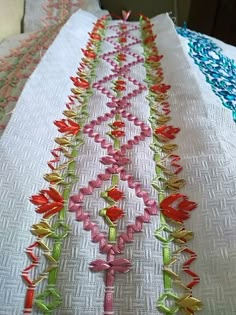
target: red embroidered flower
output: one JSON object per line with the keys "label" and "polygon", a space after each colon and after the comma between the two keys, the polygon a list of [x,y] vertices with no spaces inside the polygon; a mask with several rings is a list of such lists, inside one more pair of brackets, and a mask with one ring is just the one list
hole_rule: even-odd
{"label": "red embroidered flower", "polygon": [[71,79],[76,87],[87,89],[88,89],[90,85],[89,82],[84,79],[76,77],[71,77]]}
{"label": "red embroidered flower", "polygon": [[96,57],[96,56],[95,52],[90,49],[84,50],[86,49],[81,49],[85,57],[89,58],[90,59],[95,59]]}
{"label": "red embroidered flower", "polygon": [[169,85],[163,84],[163,83],[161,84],[157,84],[152,86],[151,89],[152,92],[156,93],[160,92],[161,93],[166,93],[167,91],[168,90],[169,90],[171,86]]}
{"label": "red embroidered flower", "polygon": [[55,188],[51,187],[48,189],[41,190],[39,194],[31,196],[30,200],[33,204],[37,205],[41,205],[47,203],[49,199],[48,198],[48,197],[57,202],[63,202],[63,199],[59,192],[55,189]]}
{"label": "red embroidered flower", "polygon": [[80,126],[77,123],[70,119],[61,119],[63,120],[55,121],[54,120],[54,124],[58,127],[58,131],[64,133],[75,135],[77,135],[78,134],[80,130]]}
{"label": "red embroidered flower", "polygon": [[64,206],[64,202],[63,198],[56,189],[55,189],[51,187],[49,189],[41,190],[39,194],[31,196],[30,200],[33,204],[39,206],[36,210],[37,213],[44,213],[43,218],[47,218],[59,212]]}
{"label": "red embroidered flower", "polygon": [[115,90],[119,91],[123,91],[127,88],[125,86],[126,82],[123,80],[118,80],[114,82],[115,86]]}
{"label": "red embroidered flower", "polygon": [[120,128],[125,127],[125,123],[122,121],[117,121],[113,122],[112,126],[115,128]]}
{"label": "red embroidered flower", "polygon": [[127,28],[126,24],[120,24],[121,31],[122,30],[126,30]]}
{"label": "red embroidered flower", "polygon": [[118,189],[116,188],[118,187],[113,187],[112,189],[108,190],[107,195],[109,197],[115,201],[118,201],[124,198],[124,196],[123,192]]}
{"label": "red embroidered flower", "polygon": [[92,32],[93,33],[88,33],[90,36],[90,38],[96,41],[101,41],[101,37],[98,33]]}
{"label": "red embroidered flower", "polygon": [[39,195],[32,195],[30,199],[31,202],[35,205],[42,205],[47,203],[48,201],[47,197],[44,197],[46,196],[42,193],[37,194]]}
{"label": "red embroidered flower", "polygon": [[115,88],[115,90],[119,91],[123,91],[126,90],[126,87],[122,85],[116,85]]}
{"label": "red embroidered flower", "polygon": [[160,76],[163,76],[163,70],[160,68],[159,67],[156,71],[156,74]]}
{"label": "red embroidered flower", "polygon": [[189,211],[191,211],[197,207],[197,204],[194,202],[189,200],[187,196],[182,194],[175,194],[171,195],[166,198],[161,202],[160,207],[164,215],[169,218],[179,222],[182,222],[190,217]]}
{"label": "red embroidered flower", "polygon": [[117,138],[124,137],[125,136],[125,132],[121,130],[114,130],[112,132],[111,130],[111,134],[115,137]]}
{"label": "red embroidered flower", "polygon": [[126,55],[122,53],[118,54],[117,58],[118,58],[119,61],[126,61]]}
{"label": "red embroidered flower", "polygon": [[149,22],[150,23],[145,24],[147,25],[143,27],[143,30],[147,30],[152,28],[154,25]]}
{"label": "red embroidered flower", "polygon": [[124,85],[127,83],[123,80],[118,80],[114,82],[116,83],[114,84],[120,85]]}
{"label": "red embroidered flower", "polygon": [[101,21],[97,21],[94,25],[96,26],[93,28],[98,29],[99,28],[104,29],[105,27],[105,26]]}
{"label": "red embroidered flower", "polygon": [[112,222],[114,222],[123,217],[125,213],[124,212],[123,210],[115,206],[113,206],[111,207],[106,210],[106,214]]}
{"label": "red embroidered flower", "polygon": [[159,62],[163,57],[163,55],[152,55],[148,57],[147,60],[149,62]]}
{"label": "red embroidered flower", "polygon": [[176,134],[180,131],[180,128],[176,128],[172,126],[163,125],[163,126],[156,128],[155,133],[157,135],[159,135],[165,138],[170,139],[174,139]]}
{"label": "red embroidered flower", "polygon": [[127,42],[127,38],[125,37],[120,37],[119,40],[120,43],[126,43]]}
{"label": "red embroidered flower", "polygon": [[155,35],[150,35],[152,36],[149,36],[144,40],[144,44],[149,44],[154,42],[157,36],[158,35],[153,36]]}

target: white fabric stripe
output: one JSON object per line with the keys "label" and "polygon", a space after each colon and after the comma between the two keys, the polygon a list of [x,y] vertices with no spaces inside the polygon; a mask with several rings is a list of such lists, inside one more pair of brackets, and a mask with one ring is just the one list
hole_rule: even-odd
{"label": "white fabric stripe", "polygon": [[186,228],[194,231],[194,237],[189,246],[197,253],[198,257],[192,268],[201,278],[199,285],[194,288],[193,292],[196,297],[201,299],[204,304],[203,314],[211,315],[234,314],[236,310],[234,294],[236,278],[234,258],[236,254],[235,232],[236,224],[235,218],[236,186],[236,166],[235,162],[236,154],[236,125],[233,121],[231,112],[222,106],[219,99],[213,93],[210,87],[203,78],[199,79],[200,75],[192,61],[185,56],[180,40],[175,32],[173,22],[164,14],[157,24],[165,31],[158,32],[157,44],[161,53],[165,56],[162,62],[166,82],[172,85],[170,92],[170,102],[172,106],[172,125],[182,128],[175,141],[179,146],[178,153],[181,157],[181,163],[184,168],[181,176],[187,180],[187,184],[181,191],[199,204],[197,209],[192,212],[190,220],[186,221]]}

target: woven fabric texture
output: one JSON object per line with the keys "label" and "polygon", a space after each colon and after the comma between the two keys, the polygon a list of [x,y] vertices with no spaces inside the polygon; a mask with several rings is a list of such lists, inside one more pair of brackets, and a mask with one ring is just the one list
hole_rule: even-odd
{"label": "woven fabric texture", "polygon": [[[204,302],[203,315],[230,315],[236,312],[234,298],[236,275],[234,259],[236,252],[235,226],[236,176],[235,160],[236,156],[236,126],[232,121],[230,112],[221,106],[220,101],[213,93],[204,80],[198,81],[196,69],[185,54],[171,19],[165,14],[152,19],[154,31],[157,35],[157,45],[160,53],[164,55],[162,66],[166,83],[172,86],[169,95],[169,100],[172,110],[172,124],[182,129],[176,140],[179,146],[178,153],[181,157],[181,163],[184,167],[183,176],[188,182],[182,192],[199,203],[198,210],[193,213],[187,227],[196,233],[190,246],[199,254],[194,266],[195,270],[202,280],[195,290],[195,295]],[[48,171],[47,162],[50,158],[50,151],[53,147],[53,140],[58,134],[53,124],[54,119],[60,119],[68,95],[72,86],[69,77],[74,75],[82,57],[81,49],[85,46],[96,17],[81,10],[70,18],[44,56],[25,86],[12,117],[0,141],[1,231],[0,256],[0,315],[13,314],[20,314],[23,308],[25,287],[20,278],[20,273],[29,262],[23,251],[34,238],[30,236],[29,228],[38,218],[27,198],[43,187],[42,175]],[[116,315],[148,315],[160,314],[156,309],[156,300],[163,290],[162,277],[162,256],[160,243],[154,238],[153,234],[159,223],[159,216],[152,217],[151,224],[144,225],[143,232],[135,236],[134,242],[127,246],[124,256],[132,258],[133,270],[126,275],[121,274],[117,277],[114,308]],[[82,229],[82,223],[74,222],[74,214],[69,214],[68,222],[72,225],[72,233],[65,242],[59,272],[58,287],[64,297],[62,306],[54,313],[62,315],[85,314],[92,315],[103,313],[103,277],[101,273],[91,273],[88,268],[90,262],[103,256],[99,254],[97,244],[91,243],[91,235]],[[130,169],[149,191],[153,195],[150,181],[154,174],[154,167],[148,139],[140,146],[134,147],[131,154],[132,163]],[[81,185],[96,177],[96,174],[105,168],[97,162],[105,152],[88,139],[80,152],[78,170]],[[147,102],[144,97],[138,97],[132,109],[134,113],[148,124]],[[90,109],[91,120],[104,112],[104,99],[95,94],[91,100]],[[129,196],[127,204],[127,208],[140,210],[139,201],[129,192]],[[139,65],[132,70],[138,80],[144,80],[145,70]],[[101,206],[96,199],[88,198],[86,207],[91,209],[92,215],[95,208]],[[101,66],[99,76],[104,76],[108,70]],[[141,48],[136,46],[137,52],[142,53]],[[75,193],[79,187],[74,187]],[[34,314],[40,313],[35,309]]]}

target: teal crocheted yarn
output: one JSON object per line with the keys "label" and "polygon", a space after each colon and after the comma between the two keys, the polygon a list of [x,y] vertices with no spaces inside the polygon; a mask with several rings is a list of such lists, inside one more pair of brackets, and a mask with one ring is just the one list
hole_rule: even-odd
{"label": "teal crocheted yarn", "polygon": [[234,61],[223,54],[223,50],[215,43],[209,38],[199,33],[190,30],[185,27],[176,27],[178,34],[188,39],[189,54],[193,59],[195,63],[206,77],[206,81],[210,84],[213,91],[221,100],[223,105],[227,108],[232,111],[233,120],[236,122],[236,65]]}

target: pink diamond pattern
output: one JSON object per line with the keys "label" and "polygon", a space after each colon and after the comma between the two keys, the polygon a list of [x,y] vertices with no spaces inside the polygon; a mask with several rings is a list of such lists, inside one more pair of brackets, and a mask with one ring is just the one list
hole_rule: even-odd
{"label": "pink diamond pattern", "polygon": [[[144,58],[132,51],[131,47],[137,44],[141,44],[141,40],[133,36],[131,32],[139,30],[139,26],[135,26],[126,22],[122,22],[115,26],[107,27],[111,30],[116,31],[116,35],[106,37],[105,40],[112,45],[112,49],[100,56],[106,63],[112,73],[105,76],[100,80],[93,83],[93,88],[108,98],[107,107],[109,111],[86,124],[83,129],[83,133],[94,140],[99,145],[106,150],[107,155],[100,158],[100,162],[107,166],[102,174],[98,174],[96,178],[89,181],[86,187],[80,188],[78,193],[70,198],[70,211],[75,212],[77,222],[82,220],[84,229],[91,232],[92,241],[99,244],[99,248],[100,252],[107,255],[107,262],[99,260],[92,262],[90,266],[92,270],[103,270],[106,274],[106,290],[104,304],[104,315],[112,314],[113,310],[112,302],[114,281],[117,270],[124,270],[121,272],[128,272],[130,268],[124,268],[124,264],[130,267],[130,262],[122,259],[116,259],[116,255],[121,254],[125,247],[125,244],[133,241],[135,233],[141,232],[144,223],[150,222],[151,215],[156,215],[158,210],[156,201],[150,198],[149,193],[144,190],[140,182],[136,181],[134,175],[129,173],[126,168],[127,165],[130,161],[126,154],[128,150],[132,150],[134,146],[137,146],[148,137],[152,135],[151,128],[143,121],[131,113],[133,98],[142,93],[148,88],[143,84],[131,76],[130,72],[133,67],[144,62]],[[84,203],[86,200],[86,196],[93,195],[94,191],[102,187],[104,181],[111,181],[113,175],[118,175],[120,180],[127,182],[129,189],[134,190],[136,196],[142,200],[144,207],[143,214],[135,217],[133,224],[128,224],[125,232],[118,234],[116,243],[109,243],[106,234],[100,231],[99,225],[91,220],[91,214],[84,210]],[[113,142],[106,139],[103,134],[96,132],[95,128],[105,122],[111,123],[116,115],[118,115],[140,129],[138,133],[121,145],[119,149],[115,149]],[[122,93],[122,97],[118,97],[112,89],[113,85],[112,80],[123,79],[129,87],[129,89],[134,88],[128,93]],[[114,58],[120,53],[133,58],[133,61],[118,63]],[[119,39],[125,36],[127,42],[120,44]],[[120,30],[123,24],[125,31]],[[104,127],[104,133],[108,132]],[[110,88],[107,87],[110,82]],[[119,260],[122,265],[119,266]]]}

